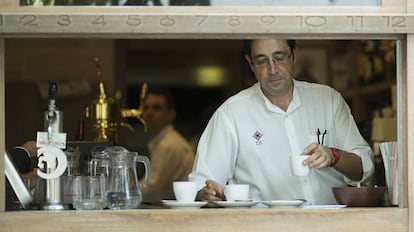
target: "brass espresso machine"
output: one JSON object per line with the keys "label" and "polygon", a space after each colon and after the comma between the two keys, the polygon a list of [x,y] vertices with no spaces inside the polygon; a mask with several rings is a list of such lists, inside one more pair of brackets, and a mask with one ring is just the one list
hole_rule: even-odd
{"label": "brass espresso machine", "polygon": [[92,138],[87,140],[98,142],[117,142],[117,131],[122,127],[126,127],[132,130],[131,126],[123,121],[124,118],[137,118],[144,126],[146,131],[146,125],[142,115],[144,104],[148,89],[147,82],[142,85],[140,96],[140,106],[136,109],[127,109],[121,108],[120,104],[117,99],[107,96],[104,84],[101,77],[101,71],[98,57],[95,60],[99,82],[99,97],[86,107],[85,112],[85,130]]}

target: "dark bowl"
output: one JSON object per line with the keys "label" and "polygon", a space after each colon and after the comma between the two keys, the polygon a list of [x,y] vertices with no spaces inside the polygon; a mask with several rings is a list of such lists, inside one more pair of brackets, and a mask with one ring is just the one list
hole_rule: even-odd
{"label": "dark bowl", "polygon": [[376,186],[374,187],[336,187],[332,188],[335,197],[338,203],[346,205],[350,207],[370,207],[379,206],[383,205],[384,196],[387,188],[384,186]]}

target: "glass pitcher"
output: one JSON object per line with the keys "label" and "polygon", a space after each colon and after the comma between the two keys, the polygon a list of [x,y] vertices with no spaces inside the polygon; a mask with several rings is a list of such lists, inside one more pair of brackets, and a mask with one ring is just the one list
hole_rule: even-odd
{"label": "glass pitcher", "polygon": [[144,186],[146,187],[148,183],[150,175],[150,168],[149,159],[144,156],[139,156],[137,152],[131,152],[124,148],[119,146],[116,146],[108,148],[108,152],[110,155],[110,165],[109,180],[106,192],[107,207],[111,209],[135,209],[142,203],[142,194],[139,188],[139,186],[136,169],[136,162],[140,162],[144,164],[146,173]]}

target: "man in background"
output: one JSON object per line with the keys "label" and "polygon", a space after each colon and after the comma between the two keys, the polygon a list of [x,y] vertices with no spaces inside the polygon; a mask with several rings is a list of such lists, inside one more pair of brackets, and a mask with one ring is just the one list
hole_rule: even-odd
{"label": "man in background", "polygon": [[191,171],[195,156],[194,150],[188,141],[174,128],[173,123],[176,116],[175,99],[171,93],[166,90],[159,89],[153,90],[150,89],[145,100],[143,111],[143,118],[146,123],[146,127],[149,138],[148,148],[150,153],[151,167],[151,175],[148,187],[141,190],[150,194],[166,196],[172,196],[172,185],[173,181],[184,181],[188,179],[188,175]]}

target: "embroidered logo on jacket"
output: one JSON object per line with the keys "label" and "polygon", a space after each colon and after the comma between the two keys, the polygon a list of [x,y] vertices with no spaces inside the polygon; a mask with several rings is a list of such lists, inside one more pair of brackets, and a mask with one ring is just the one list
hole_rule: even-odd
{"label": "embroidered logo on jacket", "polygon": [[257,131],[256,131],[253,136],[253,137],[256,141],[256,145],[261,145],[262,143],[261,139],[263,135],[261,132]]}

